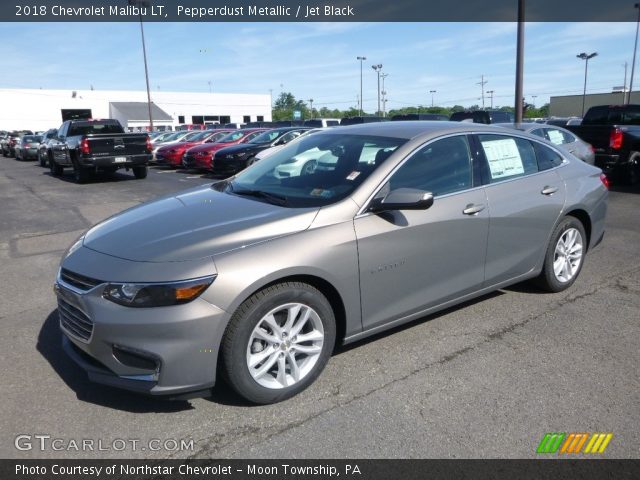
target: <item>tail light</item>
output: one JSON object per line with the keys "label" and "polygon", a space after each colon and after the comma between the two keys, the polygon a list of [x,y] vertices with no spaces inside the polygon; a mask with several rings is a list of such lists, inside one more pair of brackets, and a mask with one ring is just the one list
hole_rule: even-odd
{"label": "tail light", "polygon": [[87,155],[91,153],[89,142],[90,141],[86,138],[83,138],[80,143],[80,150],[83,154]]}
{"label": "tail light", "polygon": [[588,143],[588,148],[590,149],[592,153],[596,153],[595,147],[593,145],[589,144]]}
{"label": "tail light", "polygon": [[610,188],[610,182],[606,174],[602,173],[600,175],[600,180],[607,190]]}
{"label": "tail light", "polygon": [[148,136],[147,135],[146,142],[146,148],[148,153],[151,153],[153,149],[153,144],[152,146],[151,138]]}
{"label": "tail light", "polygon": [[616,128],[611,132],[610,137],[610,148],[617,150],[621,148],[622,147],[623,137],[623,132],[618,128]]}

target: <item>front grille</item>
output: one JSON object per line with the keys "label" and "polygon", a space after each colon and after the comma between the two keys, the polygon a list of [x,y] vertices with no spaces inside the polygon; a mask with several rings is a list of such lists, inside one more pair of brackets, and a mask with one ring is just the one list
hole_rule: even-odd
{"label": "front grille", "polygon": [[93,326],[93,322],[85,313],[62,299],[58,298],[58,309],[61,327],[68,333],[84,341],[88,341],[92,334]]}
{"label": "front grille", "polygon": [[87,291],[104,282],[88,277],[75,273],[63,268],[60,273],[60,279],[64,282],[82,291]]}

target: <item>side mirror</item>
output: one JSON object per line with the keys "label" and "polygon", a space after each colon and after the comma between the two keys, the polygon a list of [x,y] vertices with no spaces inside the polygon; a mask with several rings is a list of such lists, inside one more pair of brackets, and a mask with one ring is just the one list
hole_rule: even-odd
{"label": "side mirror", "polygon": [[433,205],[434,199],[432,193],[421,190],[409,188],[400,188],[390,192],[382,199],[372,202],[368,210],[374,213],[393,210],[425,210],[429,208]]}

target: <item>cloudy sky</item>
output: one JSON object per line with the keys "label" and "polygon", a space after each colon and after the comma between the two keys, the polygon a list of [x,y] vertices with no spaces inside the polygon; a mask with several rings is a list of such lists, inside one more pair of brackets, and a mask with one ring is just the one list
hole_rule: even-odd
{"label": "cloudy sky", "polygon": [[[494,90],[494,106],[513,105],[516,43],[516,25],[509,23],[144,23],[152,90],[245,93],[291,92],[299,99],[314,98],[314,107],[347,108],[356,104],[360,88],[360,66],[356,56],[367,56],[363,72],[365,110],[373,112],[376,107],[376,74],[371,65],[381,63],[386,74],[387,110],[410,105],[430,105],[432,89],[435,104],[447,106],[481,104],[481,74],[487,81],[484,91]],[[0,56],[3,66],[0,88],[122,89],[136,90],[145,88],[139,23],[46,23],[14,24],[2,23],[0,27]],[[626,61],[630,78],[635,32],[635,23],[528,23],[526,29],[524,93],[527,101],[539,106],[548,101],[551,95],[582,94],[585,62],[575,57],[580,52],[598,52],[598,56],[589,61],[588,92],[606,92],[623,84]]]}

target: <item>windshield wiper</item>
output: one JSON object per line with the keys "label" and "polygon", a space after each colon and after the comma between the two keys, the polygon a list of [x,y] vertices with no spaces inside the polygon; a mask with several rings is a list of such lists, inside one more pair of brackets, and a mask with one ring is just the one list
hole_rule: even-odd
{"label": "windshield wiper", "polygon": [[[250,196],[267,200],[270,203],[282,206],[285,206],[287,203],[287,198],[281,195],[270,193],[259,190],[247,190],[231,190],[233,194],[245,196]],[[233,188],[231,184],[228,185]]]}

